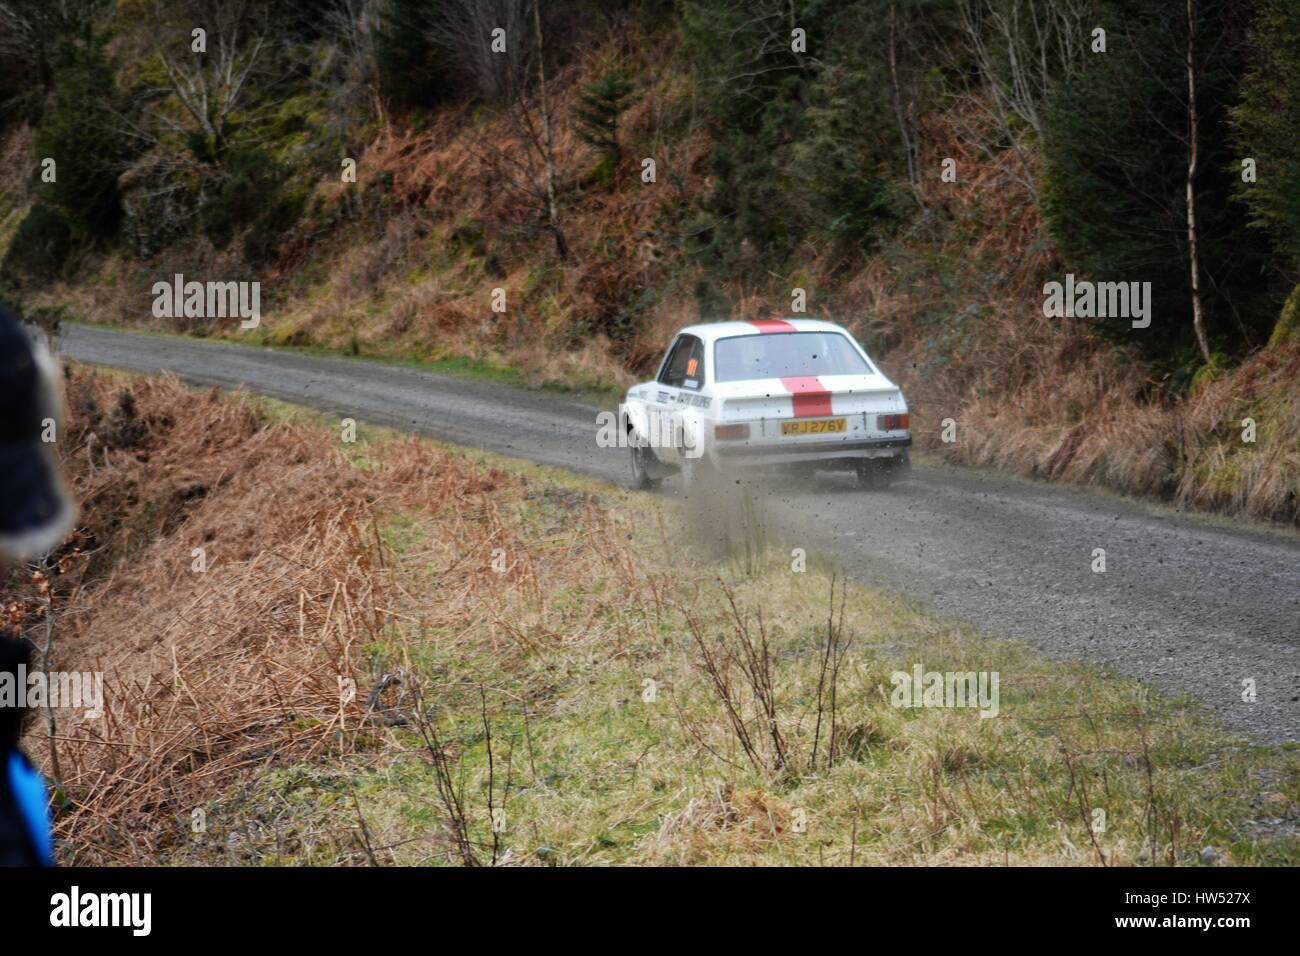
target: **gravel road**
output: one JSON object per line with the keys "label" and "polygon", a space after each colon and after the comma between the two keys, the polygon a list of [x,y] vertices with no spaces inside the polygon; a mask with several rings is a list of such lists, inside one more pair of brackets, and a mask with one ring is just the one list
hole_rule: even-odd
{"label": "gravel road", "polygon": [[[1101,662],[1168,691],[1193,694],[1228,725],[1266,743],[1300,740],[1300,536],[1241,527],[1097,494],[971,471],[917,467],[911,478],[884,492],[864,492],[838,477],[777,485],[765,492],[781,511],[781,524],[798,524],[810,557],[823,553],[857,580],[907,595],[942,613],[967,620],[987,633],[1026,641],[1054,657]],[[596,409],[550,395],[384,363],[326,357],[72,325],[63,337],[62,352],[69,359],[149,373],[169,371],[194,384],[237,387],[364,421],[387,425],[611,480],[624,476],[624,452],[595,447]],[[1106,549],[1106,573],[1091,571],[1094,548]],[[1254,680],[1256,700],[1242,700],[1245,679]]]}

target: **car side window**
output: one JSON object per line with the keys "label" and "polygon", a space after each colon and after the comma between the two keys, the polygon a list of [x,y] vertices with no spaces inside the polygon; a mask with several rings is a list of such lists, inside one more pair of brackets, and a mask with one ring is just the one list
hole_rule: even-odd
{"label": "car side window", "polygon": [[704,383],[704,350],[703,341],[693,337],[686,366],[682,387],[694,390],[700,389]]}
{"label": "car side window", "polygon": [[704,379],[703,359],[704,355],[703,343],[696,336],[684,335],[678,338],[665,364],[659,379],[660,383],[669,386],[697,390],[703,385]]}
{"label": "car side window", "polygon": [[679,336],[670,347],[663,362],[657,381],[661,384],[667,385],[672,384],[671,380],[671,373],[679,352],[682,348],[686,337]]}

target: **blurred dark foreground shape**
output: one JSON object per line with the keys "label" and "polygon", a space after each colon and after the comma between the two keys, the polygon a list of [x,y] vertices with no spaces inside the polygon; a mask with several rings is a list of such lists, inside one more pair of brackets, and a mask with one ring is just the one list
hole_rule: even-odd
{"label": "blurred dark foreground shape", "polygon": [[[6,579],[15,564],[40,559],[60,543],[73,524],[74,508],[61,479],[53,445],[60,419],[60,405],[55,366],[43,347],[33,344],[16,315],[0,306],[0,582]],[[0,633],[0,866],[53,865],[48,799],[44,783],[18,746],[25,712],[26,686],[18,683],[30,660],[30,646],[24,637]]]}

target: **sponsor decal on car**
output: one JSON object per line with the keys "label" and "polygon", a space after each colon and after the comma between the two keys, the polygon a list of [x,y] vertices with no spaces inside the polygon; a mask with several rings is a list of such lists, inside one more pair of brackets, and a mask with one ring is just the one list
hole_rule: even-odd
{"label": "sponsor decal on car", "polygon": [[701,408],[710,408],[713,398],[705,396],[679,393],[676,400],[678,404],[688,405]]}

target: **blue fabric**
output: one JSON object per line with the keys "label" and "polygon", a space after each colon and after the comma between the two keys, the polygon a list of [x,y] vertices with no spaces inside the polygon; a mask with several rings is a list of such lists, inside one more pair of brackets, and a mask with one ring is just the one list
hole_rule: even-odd
{"label": "blue fabric", "polygon": [[18,750],[13,750],[9,756],[7,774],[11,790],[18,808],[25,822],[33,844],[44,866],[53,866],[52,825],[48,809],[48,800],[44,782],[38,773]]}

